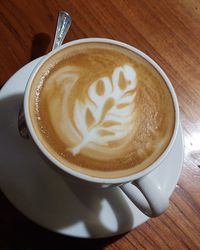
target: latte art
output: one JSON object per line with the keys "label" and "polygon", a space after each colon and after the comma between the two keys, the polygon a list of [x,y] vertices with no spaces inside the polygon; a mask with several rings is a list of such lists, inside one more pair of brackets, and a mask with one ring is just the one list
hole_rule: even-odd
{"label": "latte art", "polygon": [[[81,77],[81,73],[78,68],[72,67],[66,67],[62,72],[61,70],[57,71],[50,76],[46,82],[49,88],[46,92],[49,104],[48,109],[52,125],[60,139],[65,145],[67,143],[66,151],[70,151],[74,156],[81,152],[85,155],[90,155],[92,151],[96,151],[94,158],[101,158],[111,159],[116,157],[116,153],[126,146],[128,138],[125,137],[133,130],[134,118],[134,101],[136,94],[136,87],[137,83],[135,70],[129,64],[124,64],[123,66],[114,68],[111,75],[101,77],[89,84],[85,91],[84,95],[80,96],[77,95],[72,105],[70,107],[70,95],[73,88],[76,90],[77,84]],[[54,94],[57,88],[60,92],[59,99]],[[120,141],[120,144],[112,146],[112,142]],[[59,114],[54,111],[59,110]],[[70,110],[72,114],[70,117]]]}
{"label": "latte art", "polygon": [[157,159],[169,143],[174,127],[174,111],[172,99],[163,79],[152,66],[148,64],[145,60],[126,49],[114,45],[93,43],[94,44],[81,44],[64,49],[56,54],[45,63],[35,78],[32,90],[35,94],[30,97],[30,110],[34,128],[43,144],[56,158],[67,166],[86,174],[101,177],[119,177],[140,171]]}
{"label": "latte art", "polygon": [[[92,83],[86,91],[85,100],[80,101],[79,99],[75,100],[73,111],[73,120],[70,121],[69,117],[67,117],[68,112],[67,109],[69,105],[67,103],[68,96],[63,94],[60,122],[60,131],[62,131],[62,136],[60,136],[64,142],[67,141],[72,141],[71,148],[67,148],[72,152],[73,155],[79,154],[83,148],[96,148],[98,153],[98,147],[104,146],[111,157],[116,157],[116,146],[114,149],[114,154],[112,154],[112,147],[109,147],[109,142],[116,141],[125,138],[132,129],[133,118],[134,114],[134,102],[136,82],[136,74],[133,68],[127,64],[122,67],[117,67],[113,72],[112,76],[103,76]],[[54,123],[54,115],[51,111],[58,109],[58,105],[56,108],[50,108],[50,111],[52,119],[52,123]],[[122,140],[118,150],[127,142]],[[121,77],[123,80],[119,81]],[[65,75],[66,79],[67,75]]]}

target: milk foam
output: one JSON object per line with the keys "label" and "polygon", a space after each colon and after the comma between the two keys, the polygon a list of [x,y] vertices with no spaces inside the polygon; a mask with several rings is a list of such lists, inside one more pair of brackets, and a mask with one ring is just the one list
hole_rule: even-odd
{"label": "milk foam", "polygon": [[[83,147],[87,147],[87,145],[91,143],[99,145],[103,145],[108,146],[108,142],[117,140],[122,139],[129,133],[132,128],[129,124],[133,121],[134,111],[134,107],[133,103],[136,93],[126,95],[130,90],[134,90],[136,86],[136,73],[132,67],[128,65],[123,65],[122,67],[118,67],[113,70],[112,78],[105,76],[97,80],[91,84],[88,90],[88,98],[83,103],[78,100],[75,101],[74,114],[74,122],[76,127],[80,134],[80,139],[72,149],[71,147],[71,152],[75,155],[79,153]],[[120,74],[122,74],[126,82],[126,86],[124,88],[120,88],[119,83]],[[97,85],[98,83],[102,85],[103,91],[102,95],[97,94]],[[92,117],[93,121],[90,127],[87,121],[87,112]],[[111,125],[107,127],[103,125],[107,122],[110,122]],[[121,108],[116,107],[121,104]],[[112,150],[112,148],[108,148],[107,150]],[[93,149],[95,146],[93,144]]]}
{"label": "milk foam", "polygon": [[[49,93],[50,99],[48,111],[51,119],[51,123],[60,139],[63,143],[68,142],[66,149],[74,155],[78,154],[84,150],[83,154],[90,155],[90,148],[97,151],[96,158],[98,155],[98,147],[105,147],[107,158],[112,158],[116,157],[116,150],[122,148],[126,144],[126,140],[123,140],[130,132],[134,130],[134,102],[136,94],[136,89],[137,83],[135,70],[129,64],[125,64],[120,67],[114,68],[112,74],[107,76],[103,76],[97,79],[93,82],[89,83],[85,93],[80,100],[78,95],[74,100],[74,104],[72,108],[73,117],[70,117],[69,107],[71,107],[68,102],[71,89],[75,88],[81,74],[78,68],[74,67],[68,67],[58,70],[49,77],[46,83],[49,89]],[[53,97],[52,84],[56,86],[57,89],[60,89],[61,94],[59,98]],[[110,142],[118,141],[119,139],[121,144],[114,147],[110,147]],[[120,76],[123,80],[120,86]],[[99,158],[102,159],[102,154]],[[60,114],[58,116],[58,110]]]}
{"label": "milk foam", "polygon": [[[34,128],[45,147],[60,161],[67,166],[89,175],[101,177],[118,177],[132,174],[145,168],[159,157],[168,145],[174,129],[174,111],[173,102],[169,91],[159,73],[145,60],[126,49],[113,45],[93,43],[95,44],[85,44],[70,47],[50,58],[48,63],[44,64],[35,78],[31,92],[36,94],[30,96],[30,110]],[[48,65],[54,65],[51,69]]]}

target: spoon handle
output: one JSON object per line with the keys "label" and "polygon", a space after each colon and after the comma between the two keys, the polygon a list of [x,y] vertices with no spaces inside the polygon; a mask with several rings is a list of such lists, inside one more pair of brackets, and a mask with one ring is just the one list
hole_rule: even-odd
{"label": "spoon handle", "polygon": [[60,11],[58,17],[57,22],[57,26],[54,41],[52,49],[53,50],[61,46],[64,39],[71,25],[72,19],[71,21],[71,17],[67,12],[63,11]]}
{"label": "spoon handle", "polygon": [[[72,20],[70,16],[67,12],[63,11],[60,11],[58,16],[56,29],[53,46],[52,49],[53,50],[61,46],[64,39],[71,25]],[[28,131],[25,120],[23,109],[22,104],[18,115],[18,126],[19,134],[24,138],[29,138]]]}

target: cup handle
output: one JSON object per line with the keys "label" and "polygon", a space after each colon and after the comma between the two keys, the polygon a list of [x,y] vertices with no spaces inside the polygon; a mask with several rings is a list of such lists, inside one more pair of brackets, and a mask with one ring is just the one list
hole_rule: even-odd
{"label": "cup handle", "polygon": [[168,208],[169,204],[169,198],[163,194],[163,190],[158,180],[150,173],[150,174],[140,178],[132,183],[128,183],[121,186],[120,187],[121,189],[136,206],[141,211],[146,215],[150,217],[155,217],[160,215],[161,214]]}

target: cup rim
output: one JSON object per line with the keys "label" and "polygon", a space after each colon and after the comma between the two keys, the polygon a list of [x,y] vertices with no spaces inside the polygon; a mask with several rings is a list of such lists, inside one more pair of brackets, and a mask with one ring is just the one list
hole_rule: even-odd
{"label": "cup rim", "polygon": [[[84,38],[65,43],[60,47],[50,52],[44,56],[34,69],[31,74],[28,81],[25,89],[24,100],[24,113],[27,126],[30,134],[33,140],[42,153],[57,167],[65,173],[77,178],[91,183],[104,184],[114,184],[125,183],[133,181],[142,177],[154,170],[163,161],[170,151],[173,145],[177,135],[179,126],[179,109],[177,97],[171,82],[161,67],[150,57],[146,54],[140,50],[130,45],[123,42],[111,39],[105,38]],[[88,43],[91,42],[107,43],[117,45],[128,49],[133,52],[142,57],[152,65],[158,72],[164,80],[171,94],[173,101],[175,113],[175,124],[173,133],[170,141],[163,153],[149,166],[143,170],[139,172],[126,176],[114,178],[108,178],[96,177],[84,174],[74,170],[71,168],[63,164],[49,153],[48,151],[38,138],[34,130],[29,113],[29,95],[32,81],[37,73],[40,67],[44,64],[46,60],[59,51],[70,46],[83,43]]]}

